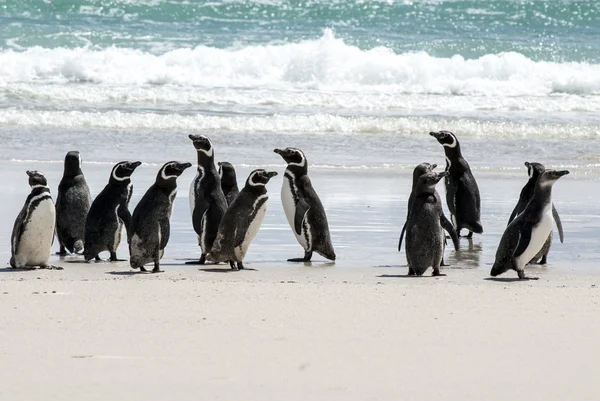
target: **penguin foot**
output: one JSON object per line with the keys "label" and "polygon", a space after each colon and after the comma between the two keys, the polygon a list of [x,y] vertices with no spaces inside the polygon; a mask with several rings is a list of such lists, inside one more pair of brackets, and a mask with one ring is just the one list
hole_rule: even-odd
{"label": "penguin foot", "polygon": [[312,257],[312,251],[307,251],[309,252],[305,252],[305,256],[302,258],[293,258],[286,260],[289,262],[310,262]]}
{"label": "penguin foot", "polygon": [[160,273],[164,272],[164,270],[160,270],[160,268],[156,268],[156,267],[150,272],[153,273]]}
{"label": "penguin foot", "polygon": [[243,270],[244,268],[243,262],[237,262],[237,267],[239,270]]}
{"label": "penguin foot", "polygon": [[140,270],[140,272],[147,272],[147,271],[143,266],[139,268]]}
{"label": "penguin foot", "polygon": [[238,266],[236,266],[235,262],[232,260],[230,260],[229,263],[232,270],[237,270],[235,271],[239,270]]}
{"label": "penguin foot", "polygon": [[546,265],[547,263],[547,255],[543,255],[543,256],[539,262],[537,263],[540,265]]}
{"label": "penguin foot", "polygon": [[522,271],[518,271],[518,275],[519,279],[524,280],[539,280],[539,277],[531,276],[526,276],[525,272],[521,270]]}
{"label": "penguin foot", "polygon": [[441,267],[446,267],[451,265],[445,263],[444,259],[443,258],[440,264]]}
{"label": "penguin foot", "polygon": [[469,231],[469,234],[465,237],[469,239],[473,237],[473,232],[471,231]]}
{"label": "penguin foot", "polygon": [[64,270],[64,268],[60,266],[52,265],[43,265],[45,266],[40,266],[40,269],[57,270]]}
{"label": "penguin foot", "polygon": [[114,262],[127,261],[124,259],[118,259],[116,253],[117,252],[111,252],[110,255],[110,262]]}
{"label": "penguin foot", "polygon": [[433,271],[432,276],[436,277],[439,276],[446,276],[446,274],[441,273],[439,269],[440,268],[434,268]]}
{"label": "penguin foot", "polygon": [[201,254],[201,256],[199,260],[197,261],[191,261],[185,262],[185,264],[194,265],[204,265],[206,262],[206,254]]}
{"label": "penguin foot", "polygon": [[415,276],[416,274],[413,269],[409,267],[408,275],[411,276]]}

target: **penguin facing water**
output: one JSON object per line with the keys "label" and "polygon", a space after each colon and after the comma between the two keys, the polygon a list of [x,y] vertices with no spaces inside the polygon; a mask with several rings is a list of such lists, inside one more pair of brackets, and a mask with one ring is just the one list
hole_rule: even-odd
{"label": "penguin facing water", "polygon": [[64,174],[59,184],[56,205],[56,232],[60,247],[59,255],[66,255],[68,250],[69,253],[79,253],[84,249],[85,227],[86,218],[90,207],[91,199],[90,191],[87,184],[81,168],[81,159],[79,151],[71,151],[66,154],[64,165]]}
{"label": "penguin facing water", "polygon": [[221,186],[228,205],[231,205],[240,192],[238,188],[237,181],[236,172],[234,167],[231,163],[227,162],[218,162],[218,172],[221,179]]}
{"label": "penguin facing water", "polygon": [[[533,196],[535,185],[541,174],[545,171],[545,167],[542,164],[534,162],[530,163],[525,161],[525,166],[527,167],[529,179],[521,191],[518,202],[510,216],[509,220],[509,224],[517,215],[523,211]],[[549,236],[541,250],[534,257],[529,263],[534,263],[538,262],[543,265],[547,263],[547,258],[552,242],[553,235],[551,231]],[[564,241],[564,237],[562,223],[554,204],[552,204],[552,214],[558,230],[560,241],[562,244]]]}
{"label": "penguin facing water", "polygon": [[131,221],[131,214],[128,208],[133,189],[131,181],[131,176],[137,167],[141,165],[141,162],[123,161],[115,165],[111,172],[108,183],[94,200],[87,215],[85,230],[85,238],[84,257],[87,262],[93,259],[100,260],[98,253],[109,250],[111,262],[118,261],[116,251],[120,243],[123,225],[129,232]]}
{"label": "penguin facing water", "polygon": [[480,195],[477,183],[472,173],[469,165],[462,155],[461,148],[458,140],[454,134],[448,131],[429,132],[443,146],[446,158],[446,170],[449,174],[445,178],[446,197],[447,205],[451,214],[452,222],[458,235],[463,228],[470,230],[466,238],[471,238],[473,233],[483,234],[483,229],[480,220]]}
{"label": "penguin facing water", "polygon": [[[436,164],[422,163],[414,167],[413,174],[412,188],[408,200],[407,217],[402,229],[397,250],[400,251],[407,224],[410,218],[410,214],[416,195],[416,189],[419,178],[424,174],[431,172],[438,166]],[[441,209],[440,222],[443,228],[447,231],[451,238],[455,248],[455,250],[459,251],[459,241],[458,236],[451,222],[447,218]],[[434,195],[437,201],[441,203],[441,197],[434,187]],[[446,266],[442,256],[441,266]]]}
{"label": "penguin facing water", "polygon": [[56,218],[56,211],[44,173],[37,171],[27,171],[31,191],[15,221],[11,237],[11,254],[10,265],[14,268],[50,268],[61,269],[63,268],[48,264],[53,241]]}
{"label": "penguin facing water", "polygon": [[441,199],[436,194],[435,185],[443,178],[448,176],[448,172],[439,173],[427,172],[419,177],[414,192],[415,194],[406,227],[406,254],[409,270],[408,274],[420,276],[429,268],[433,268],[433,276],[441,275],[440,268],[443,257],[445,237],[441,222],[442,208]]}
{"label": "penguin facing water", "polygon": [[144,265],[151,262],[155,263],[152,273],[161,272],[159,262],[162,257],[170,235],[170,220],[173,204],[177,191],[176,179],[182,174],[185,169],[191,167],[191,163],[184,163],[172,161],[163,165],[157,175],[155,182],[147,191],[137,205],[132,216],[130,229],[127,233],[130,253],[130,267],[146,272]]}
{"label": "penguin facing water", "polygon": [[304,154],[300,149],[289,147],[285,149],[275,149],[274,152],[279,154],[287,163],[282,186],[281,199],[286,217],[296,238],[305,251],[304,258],[287,259],[291,262],[309,262],[314,251],[327,259],[335,260],[336,256],[331,241],[328,223],[324,208],[307,174],[308,168],[307,160]]}
{"label": "penguin facing water", "polygon": [[495,262],[490,272],[491,276],[497,276],[511,269],[517,271],[519,279],[538,279],[535,277],[527,277],[524,270],[525,265],[541,250],[548,238],[553,226],[552,203],[552,187],[559,178],[570,173],[566,170],[559,171],[553,170],[545,170],[536,181],[533,195],[523,211],[515,217],[505,230],[502,236],[496,253]]}
{"label": "penguin facing water", "polygon": [[203,135],[194,135],[190,134],[189,137],[192,141],[197,153],[198,166],[197,167],[197,174],[190,187],[189,199],[190,203],[190,209],[192,216],[193,227],[198,236],[198,241],[201,248],[201,255],[199,261],[187,262],[189,264],[204,264],[206,259],[206,255],[210,252],[218,231],[221,220],[227,208],[227,202],[221,184],[221,179],[214,162],[214,148],[209,138]]}
{"label": "penguin facing water", "polygon": [[251,242],[257,233],[265,216],[268,198],[266,185],[272,177],[276,176],[277,172],[268,172],[262,169],[258,169],[251,172],[243,189],[228,208],[220,224],[216,240],[211,251],[207,256],[208,260],[219,262],[229,261],[232,269],[244,269],[243,260]]}

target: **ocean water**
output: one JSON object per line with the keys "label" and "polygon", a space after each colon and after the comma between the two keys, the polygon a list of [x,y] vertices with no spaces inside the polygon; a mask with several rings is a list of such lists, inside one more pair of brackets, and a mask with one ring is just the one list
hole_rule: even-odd
{"label": "ocean water", "polygon": [[[28,189],[18,171],[36,168],[54,173],[51,188],[57,188],[61,161],[68,150],[79,150],[93,175],[92,192],[99,193],[113,163],[127,158],[145,161],[148,181],[135,187],[142,192],[161,163],[172,159],[196,160],[187,135],[201,132],[213,138],[218,160],[229,160],[241,169],[239,181],[254,167],[282,168],[282,161],[271,149],[294,145],[306,151],[313,172],[327,183],[320,191],[326,205],[339,214],[333,231],[339,242],[352,245],[356,226],[369,235],[369,221],[357,225],[355,211],[347,200],[363,205],[360,188],[369,188],[373,207],[382,207],[373,224],[384,221],[386,243],[377,250],[391,248],[402,221],[412,167],[424,160],[444,164],[442,149],[427,132],[447,128],[460,138],[465,156],[487,192],[483,196],[496,223],[486,246],[488,263],[504,220],[526,178],[523,161],[535,161],[573,171],[565,180],[582,181],[573,188],[586,194],[579,203],[572,192],[564,223],[580,241],[560,259],[567,263],[583,247],[585,255],[600,251],[596,243],[585,238],[597,228],[597,188],[600,175],[600,1],[357,1],[255,1],[123,0],[57,1],[7,0],[0,3],[0,162],[9,178],[14,216]],[[193,243],[189,218],[182,213],[174,229],[182,253],[184,244]],[[0,239],[7,245],[11,227],[3,227]],[[286,222],[266,219],[266,231]],[[497,176],[510,182],[494,188]],[[277,235],[261,240],[276,246]]]}

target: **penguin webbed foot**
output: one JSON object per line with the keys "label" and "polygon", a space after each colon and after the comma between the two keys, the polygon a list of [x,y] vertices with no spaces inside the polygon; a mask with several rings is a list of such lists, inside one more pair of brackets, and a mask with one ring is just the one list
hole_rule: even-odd
{"label": "penguin webbed foot", "polygon": [[442,267],[446,267],[451,265],[445,263],[444,259],[442,257],[441,263],[440,261],[440,266]]}
{"label": "penguin webbed foot", "polygon": [[115,262],[128,261],[125,259],[118,259],[116,253],[117,252],[111,252],[110,255],[110,262]]}
{"label": "penguin webbed foot", "polygon": [[518,275],[519,279],[524,280],[539,280],[539,277],[531,276],[526,276],[525,272],[521,270],[522,271],[518,271]]}
{"label": "penguin webbed foot", "polygon": [[432,275],[433,277],[437,277],[446,276],[446,274],[442,273],[441,273],[439,268],[434,268],[433,271]]}
{"label": "penguin webbed foot", "polygon": [[414,270],[410,267],[409,266],[408,275],[409,276],[416,276],[416,274]]}
{"label": "penguin webbed foot", "polygon": [[311,262],[312,254],[314,253],[311,251],[307,251],[309,252],[305,252],[305,256],[302,258],[293,258],[286,260],[289,262]]}
{"label": "penguin webbed foot", "polygon": [[50,264],[46,265],[40,266],[40,269],[57,270],[63,270],[65,269],[61,266],[58,266]]}
{"label": "penguin webbed foot", "polygon": [[159,262],[155,262],[154,267],[151,272],[152,273],[160,273],[164,272],[164,271],[160,269]]}
{"label": "penguin webbed foot", "polygon": [[202,253],[198,261],[195,260],[191,261],[185,262],[185,264],[198,265],[204,265],[206,262],[206,254]]}

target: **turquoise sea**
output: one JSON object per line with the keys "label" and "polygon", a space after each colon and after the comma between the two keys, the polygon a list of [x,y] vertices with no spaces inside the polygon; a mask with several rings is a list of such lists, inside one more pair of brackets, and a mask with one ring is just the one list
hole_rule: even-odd
{"label": "turquoise sea", "polygon": [[[481,184],[486,231],[482,263],[489,263],[507,218],[527,177],[523,163],[530,160],[573,171],[564,181],[580,182],[566,195],[562,220],[572,245],[555,245],[558,260],[569,261],[581,252],[597,256],[600,246],[588,237],[599,230],[597,188],[600,171],[600,1],[309,1],[75,0],[0,0],[0,164],[10,177],[11,196],[15,199],[0,239],[7,244],[10,228],[27,191],[25,169],[48,169],[55,192],[65,152],[79,149],[90,173],[92,194],[100,192],[113,163],[125,159],[143,160],[132,209],[162,163],[174,159],[194,161],[195,156],[187,135],[192,132],[209,134],[217,149],[217,159],[230,161],[240,168],[240,185],[253,167],[282,168],[282,161],[271,150],[276,147],[297,146],[306,151],[313,173],[324,181],[314,180],[326,206],[331,208],[334,240],[350,251],[361,243],[356,238],[356,227],[377,241],[376,263],[403,263],[394,248],[403,219],[413,165],[426,161],[444,164],[442,149],[427,133],[443,129],[454,131],[463,144],[463,150]],[[280,181],[276,181],[264,231],[276,234],[257,237],[257,244],[281,245],[278,233],[287,229],[278,200]],[[196,251],[185,200],[178,199],[174,230],[181,252],[191,257]],[[364,221],[355,206],[380,210],[374,219]],[[180,197],[185,197],[191,176],[182,177]],[[359,260],[362,255],[343,253],[341,258]],[[300,251],[291,234],[285,243]],[[560,181],[554,198],[560,206]],[[274,258],[269,252],[253,258]],[[579,200],[577,191],[585,191],[585,197]]]}

